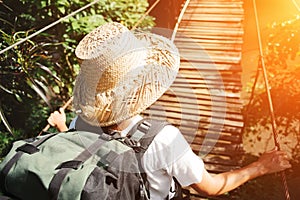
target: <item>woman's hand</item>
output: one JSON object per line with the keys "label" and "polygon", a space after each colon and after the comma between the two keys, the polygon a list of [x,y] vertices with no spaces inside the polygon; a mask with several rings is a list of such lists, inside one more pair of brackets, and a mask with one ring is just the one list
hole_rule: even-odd
{"label": "woman's hand", "polygon": [[291,167],[288,156],[287,155],[284,151],[280,151],[276,149],[269,151],[261,155],[257,162],[256,162],[259,167],[262,174],[266,174],[278,172],[285,170]]}
{"label": "woman's hand", "polygon": [[61,132],[69,130],[68,129],[68,127],[66,125],[66,116],[63,108],[60,108],[59,111],[56,111],[50,114],[49,118],[47,120],[50,125],[54,127],[59,131]]}

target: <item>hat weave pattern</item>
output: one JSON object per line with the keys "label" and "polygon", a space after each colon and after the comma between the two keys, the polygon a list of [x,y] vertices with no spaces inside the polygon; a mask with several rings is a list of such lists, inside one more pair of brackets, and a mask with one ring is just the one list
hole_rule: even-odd
{"label": "hat weave pattern", "polygon": [[75,109],[80,111],[81,118],[93,126],[108,126],[118,123],[142,112],[154,103],[170,86],[175,79],[178,71],[180,59],[178,51],[174,44],[169,40],[161,36],[151,33],[139,32],[133,33],[119,23],[113,22],[99,27],[84,37],[77,47],[75,52],[77,57],[82,61],[80,72],[76,80],[74,91],[74,105]]}

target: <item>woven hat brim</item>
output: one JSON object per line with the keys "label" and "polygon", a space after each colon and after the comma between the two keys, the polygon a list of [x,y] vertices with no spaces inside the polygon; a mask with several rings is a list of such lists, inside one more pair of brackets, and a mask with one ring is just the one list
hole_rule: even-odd
{"label": "woven hat brim", "polygon": [[[180,58],[178,50],[172,42],[166,38],[155,34],[142,32],[135,32],[134,34],[145,46],[147,51],[145,60],[147,65],[142,68],[127,73],[128,77],[124,82],[117,87],[103,93],[99,94],[89,87],[93,81],[97,83],[99,77],[95,77],[96,72],[91,71],[79,73],[74,90],[74,108],[82,111],[80,115],[83,120],[94,126],[104,127],[119,123],[136,115],[141,113],[149,107],[162,96],[171,85],[175,79],[179,69],[180,62]],[[86,73],[90,74],[87,77]]]}

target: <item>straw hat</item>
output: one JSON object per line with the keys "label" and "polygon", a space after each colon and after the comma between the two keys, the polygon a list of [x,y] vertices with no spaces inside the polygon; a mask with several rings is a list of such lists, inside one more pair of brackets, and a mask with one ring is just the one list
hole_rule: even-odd
{"label": "straw hat", "polygon": [[81,69],[76,81],[74,92],[74,106],[81,118],[93,126],[109,126],[130,118],[142,112],[157,100],[170,86],[175,79],[179,68],[180,60],[178,51],[174,44],[166,38],[152,33],[138,32],[133,33],[120,23],[112,22],[101,26],[92,31],[82,39],[76,49],[75,53],[81,62]]}

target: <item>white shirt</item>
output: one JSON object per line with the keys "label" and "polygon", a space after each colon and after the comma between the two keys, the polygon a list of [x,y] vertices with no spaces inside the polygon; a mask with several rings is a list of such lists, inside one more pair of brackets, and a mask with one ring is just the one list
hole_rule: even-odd
{"label": "white shirt", "polygon": [[[143,168],[146,172],[150,187],[150,194],[151,200],[158,200],[165,199],[168,195],[173,196],[169,193],[172,184],[174,184],[172,177],[176,178],[182,186],[188,186],[192,184],[201,182],[204,168],[204,164],[201,158],[194,154],[189,145],[179,130],[175,127],[171,125],[167,125],[158,133],[144,154],[142,162]],[[126,135],[136,123],[142,119],[141,115],[133,118],[133,119],[131,124],[121,132],[122,137]],[[75,128],[71,126],[75,123],[71,123],[70,128]]]}

